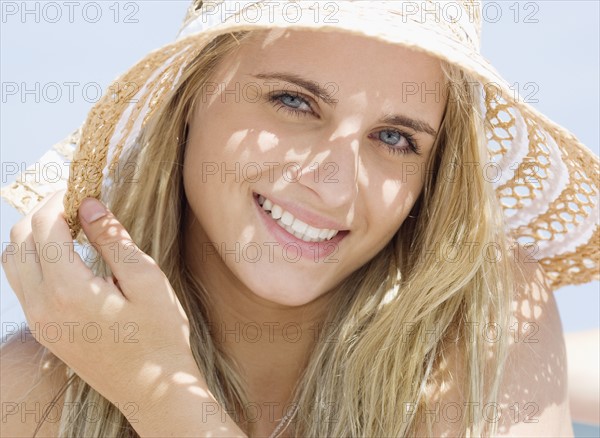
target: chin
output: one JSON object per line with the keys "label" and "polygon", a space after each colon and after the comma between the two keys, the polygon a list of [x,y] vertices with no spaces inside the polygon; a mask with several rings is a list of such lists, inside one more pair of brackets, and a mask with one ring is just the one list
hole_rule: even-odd
{"label": "chin", "polygon": [[327,292],[322,286],[303,281],[290,281],[290,277],[282,276],[278,279],[273,279],[268,275],[260,276],[253,273],[254,281],[243,281],[253,294],[265,300],[278,305],[294,307],[302,306],[311,302]]}
{"label": "chin", "polygon": [[275,304],[282,306],[291,307],[300,307],[306,305],[312,301],[317,297],[306,297],[289,295],[287,296],[276,295],[270,291],[272,293],[256,294],[256,295],[263,299]]}

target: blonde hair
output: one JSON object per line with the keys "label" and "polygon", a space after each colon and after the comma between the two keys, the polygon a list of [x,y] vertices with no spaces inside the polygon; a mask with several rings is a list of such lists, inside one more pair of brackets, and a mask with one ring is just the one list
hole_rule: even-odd
{"label": "blonde hair", "polygon": [[[474,172],[465,163],[480,163],[487,158],[482,119],[470,81],[457,67],[441,63],[450,87],[443,121],[424,176],[424,188],[409,217],[386,247],[332,291],[332,304],[323,326],[332,328],[321,331],[306,368],[295,389],[294,400],[299,409],[286,431],[294,436],[412,436],[423,420],[432,427],[428,414],[428,388],[437,387],[436,373],[443,365],[446,348],[455,343],[462,357],[466,377],[461,383],[465,401],[481,404],[496,401],[507,337],[491,344],[479,336],[466,336],[469,322],[497,324],[501,328],[507,327],[512,278],[500,207],[493,189],[480,172]],[[182,166],[186,135],[186,120],[204,86],[223,57],[230,55],[251,32],[239,32],[216,37],[185,70],[178,87],[170,94],[165,104],[148,122],[139,140],[141,145],[121,160],[121,166],[135,161],[137,178],[145,184],[116,181],[104,200],[141,249],[155,259],[169,279],[190,320],[192,352],[211,392],[227,412],[234,414],[252,437],[252,422],[247,421],[244,410],[248,403],[243,383],[235,363],[212,340],[208,320],[210,296],[183,261],[185,239],[180,231],[187,206],[182,184]],[[137,435],[125,415],[56,358],[58,366],[65,366],[68,380],[55,400],[64,392],[65,401],[60,426],[59,437],[133,437]],[[476,408],[462,418],[464,435],[479,436],[487,433],[481,411]],[[89,422],[80,411],[87,403],[97,408],[101,421]],[[107,265],[99,258],[92,268],[99,275],[110,274]],[[492,247],[496,252],[495,257],[469,250]],[[497,361],[491,368],[486,358],[492,349]],[[451,168],[452,180],[442,176]],[[490,424],[492,434],[497,425]]]}

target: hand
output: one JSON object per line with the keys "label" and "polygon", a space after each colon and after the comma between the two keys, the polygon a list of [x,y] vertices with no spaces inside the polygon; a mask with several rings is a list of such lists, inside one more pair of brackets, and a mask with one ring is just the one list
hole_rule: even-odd
{"label": "hand", "polygon": [[11,228],[11,243],[2,254],[2,264],[10,284],[22,306],[29,326],[35,339],[56,355],[97,391],[120,408],[124,404],[156,405],[172,384],[175,376],[194,375],[194,382],[201,378],[189,345],[189,322],[168,280],[155,261],[136,246],[126,230],[100,202],[92,198],[85,198],[79,210],[82,226],[89,240],[111,269],[113,276],[106,278],[95,276],[74,249],[73,241],[64,217],[63,198],[66,190],[61,190],[44,200]]}

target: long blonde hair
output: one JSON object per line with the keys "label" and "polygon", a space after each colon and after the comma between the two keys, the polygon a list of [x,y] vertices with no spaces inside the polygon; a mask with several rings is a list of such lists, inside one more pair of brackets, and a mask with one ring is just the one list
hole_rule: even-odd
{"label": "long blonde hair", "polygon": [[[459,69],[444,62],[442,68],[451,86],[439,135],[427,165],[424,188],[409,217],[384,249],[331,292],[333,301],[322,330],[293,395],[297,411],[287,430],[294,436],[411,436],[422,421],[428,421],[426,389],[433,383],[447,346],[454,343],[461,353],[466,377],[461,384],[466,402],[482,404],[496,401],[507,337],[491,345],[480,336],[465,336],[468,322],[497,324],[500,328],[507,327],[512,278],[500,207],[493,189],[481,172],[473,172],[465,163],[481,163],[486,159],[483,123],[473,89],[468,84],[474,82]],[[136,163],[136,175],[144,184],[116,181],[104,199],[141,250],[153,257],[169,279],[190,320],[192,352],[211,392],[227,411],[233,414],[251,437],[252,425],[243,412],[249,402],[237,367],[212,339],[208,322],[209,294],[184,263],[185,236],[180,232],[187,207],[182,184],[182,166],[186,135],[186,120],[198,97],[222,58],[232,53],[252,32],[239,32],[216,37],[185,69],[179,85],[170,95],[165,104],[148,122],[139,140],[141,146],[120,161]],[[64,393],[65,401],[60,426],[59,437],[137,437],[126,416],[56,358],[58,366],[64,366],[69,378],[55,400]],[[478,436],[485,433],[481,410],[475,409],[462,418],[464,435]],[[102,421],[90,422],[80,413],[84,406],[93,405]],[[98,275],[109,274],[108,266],[100,258],[91,266]],[[485,363],[491,347],[498,360],[491,369]],[[494,257],[482,253],[483,248],[495,250]]]}

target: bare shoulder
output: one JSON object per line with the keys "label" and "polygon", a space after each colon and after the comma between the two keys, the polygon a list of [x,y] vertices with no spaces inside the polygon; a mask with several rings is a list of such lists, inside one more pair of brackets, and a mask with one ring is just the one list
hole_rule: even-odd
{"label": "bare shoulder", "polygon": [[[66,381],[66,375],[64,365],[53,355],[33,338],[27,331],[20,330],[10,336],[0,348],[0,395],[2,407],[2,437],[32,437],[44,411],[48,407],[55,396]],[[44,422],[36,437],[58,437],[59,418],[55,407],[48,420]],[[63,406],[63,397],[58,400],[57,406]]]}
{"label": "bare shoulder", "polygon": [[542,267],[530,257],[529,252],[520,248],[515,254],[516,288],[512,303],[512,319],[511,329],[508,334],[512,338],[501,388],[501,393],[504,418],[500,421],[499,436],[552,436],[556,437],[573,436],[569,406],[567,372],[567,356],[562,325],[556,301]]}
{"label": "bare shoulder", "polygon": [[[508,333],[497,333],[497,336],[509,336],[510,344],[504,372],[499,389],[499,402],[497,406],[483,406],[483,417],[498,424],[496,437],[573,437],[568,396],[566,351],[562,326],[555,298],[548,285],[547,279],[541,266],[529,256],[529,252],[517,246],[514,255],[515,279],[515,292],[511,301],[511,321]],[[427,404],[436,403],[441,410],[434,425],[434,436],[456,436],[462,432],[456,429],[460,422],[454,420],[455,410],[444,412],[444,406],[463,406],[463,413],[467,412],[465,407],[459,382],[464,378],[462,354],[453,346],[444,351],[443,370],[437,373],[431,399]],[[495,367],[495,357],[490,357],[489,367]],[[420,432],[424,437],[427,432]]]}

